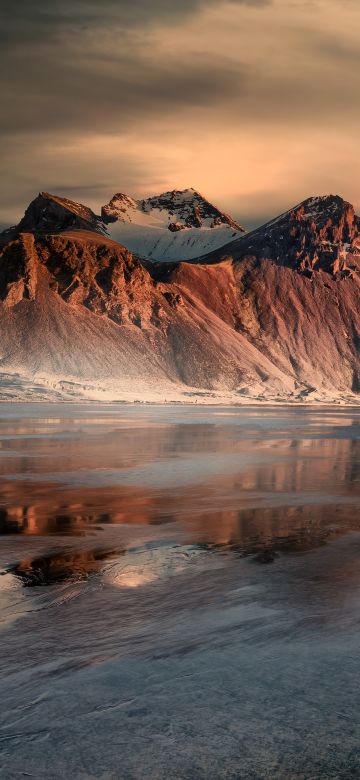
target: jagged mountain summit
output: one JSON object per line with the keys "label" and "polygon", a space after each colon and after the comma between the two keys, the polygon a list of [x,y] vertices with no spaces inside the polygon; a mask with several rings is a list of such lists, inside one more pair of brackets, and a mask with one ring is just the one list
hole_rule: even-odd
{"label": "jagged mountain summit", "polygon": [[119,193],[112,198],[108,205],[102,207],[102,216],[104,221],[113,222],[117,221],[136,222],[138,210],[141,214],[149,215],[152,211],[159,212],[153,219],[157,218],[172,232],[191,227],[208,227],[213,228],[220,225],[227,225],[240,232],[244,232],[243,228],[230,217],[218,209],[192,188],[183,191],[175,190],[141,200],[135,200],[126,195]]}
{"label": "jagged mountain summit", "polygon": [[221,247],[244,233],[244,229],[229,216],[219,210],[193,189],[174,191],[144,200],[135,200],[124,194],[116,194],[106,206],[101,207],[101,217],[83,204],[42,191],[30,204],[19,224],[1,233],[1,243],[22,232],[30,232],[38,234],[62,232],[68,230],[88,230],[105,235],[126,247],[142,258],[165,261],[188,260]]}
{"label": "jagged mountain summit", "polygon": [[[18,226],[2,234],[0,252],[0,398],[84,398],[164,401],[168,400],[209,402],[280,401],[338,401],[355,404],[360,397],[360,276],[358,264],[359,219],[350,204],[335,196],[309,199],[270,223],[197,261],[158,263],[138,259],[131,251],[103,234],[103,221],[84,206],[42,194],[32,203]],[[181,236],[187,228],[167,232]],[[189,218],[182,209],[181,219]]]}
{"label": "jagged mountain summit", "polygon": [[278,217],[213,253],[212,257],[216,260],[227,254],[238,260],[247,257],[266,258],[279,264],[291,267],[311,277],[314,271],[323,270],[334,275],[351,275],[360,270],[360,217],[355,214],[354,207],[339,196],[329,195],[309,198]]}
{"label": "jagged mountain summit", "polygon": [[89,230],[106,234],[106,228],[100,217],[95,214],[89,207],[63,197],[58,197],[46,192],[41,192],[28,206],[19,224],[4,231],[1,235],[2,241],[23,232],[36,233],[51,233],[60,232],[72,229]]}
{"label": "jagged mountain summit", "polygon": [[161,261],[189,260],[201,254],[215,250],[244,233],[244,229],[228,215],[221,211],[193,189],[189,188],[183,191],[175,190],[137,201],[123,193],[116,193],[108,204],[102,207],[101,214],[103,220],[107,225],[109,235],[115,240],[124,245],[139,256]]}

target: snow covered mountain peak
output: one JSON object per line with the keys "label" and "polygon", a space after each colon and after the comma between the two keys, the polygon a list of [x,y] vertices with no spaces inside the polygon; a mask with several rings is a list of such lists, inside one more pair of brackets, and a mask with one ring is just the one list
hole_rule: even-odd
{"label": "snow covered mountain peak", "polygon": [[245,232],[243,228],[230,217],[212,204],[193,188],[182,190],[174,190],[144,199],[136,200],[123,193],[115,194],[108,204],[102,207],[102,218],[110,223],[115,221],[145,223],[150,225],[167,227],[171,231],[176,225],[179,229],[207,227],[212,228],[222,225],[227,225],[239,232]]}
{"label": "snow covered mountain peak", "polygon": [[128,195],[119,192],[115,194],[108,204],[102,207],[102,216],[105,222],[108,223],[114,222],[118,220],[124,221],[132,221],[131,214],[137,210],[138,206],[138,202]]}
{"label": "snow covered mountain peak", "polygon": [[102,219],[107,224],[109,233],[113,239],[123,244],[139,255],[158,260],[182,260],[191,259],[207,252],[215,250],[244,233],[244,229],[229,216],[217,208],[192,187],[184,190],[174,190],[144,199],[135,199],[123,193],[116,193],[108,204],[102,207]]}

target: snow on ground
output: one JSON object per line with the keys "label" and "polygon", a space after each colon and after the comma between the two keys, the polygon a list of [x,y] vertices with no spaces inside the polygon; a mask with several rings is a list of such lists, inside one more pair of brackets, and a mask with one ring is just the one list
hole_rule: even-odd
{"label": "snow on ground", "polygon": [[106,403],[116,402],[154,404],[234,405],[280,404],[321,405],[334,404],[346,406],[358,406],[360,403],[358,395],[350,393],[331,393],[331,391],[322,391],[275,394],[265,390],[261,383],[245,389],[233,390],[222,389],[210,390],[172,383],[134,383],[133,379],[98,381],[51,375],[42,373],[37,375],[23,374],[20,370],[13,373],[0,372],[0,402],[9,401],[24,401],[55,402],[72,401],[76,403],[98,401]]}

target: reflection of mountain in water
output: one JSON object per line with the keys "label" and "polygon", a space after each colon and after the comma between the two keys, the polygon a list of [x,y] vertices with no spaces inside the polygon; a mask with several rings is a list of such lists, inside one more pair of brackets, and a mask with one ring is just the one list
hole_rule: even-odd
{"label": "reflection of mountain in water", "polygon": [[173,544],[149,544],[141,548],[103,549],[66,549],[23,560],[8,568],[6,572],[16,577],[25,587],[46,586],[68,581],[79,582],[106,571],[111,560],[110,573],[106,582],[120,588],[135,588],[148,585],[158,580],[183,571],[184,564],[188,565],[204,552],[248,556],[261,563],[272,563],[279,553],[292,553],[310,550],[349,531],[360,530],[360,520],[352,505],[336,504],[327,506],[321,505],[260,507],[249,509],[200,515],[189,515],[186,521],[189,543],[185,545]]}
{"label": "reflection of mountain in water", "polygon": [[349,531],[360,530],[360,519],[354,511],[354,505],[333,505],[279,506],[271,508],[261,508],[247,509],[210,518],[210,522],[205,518],[198,518],[198,534],[202,533],[202,543],[208,548],[213,548],[242,555],[255,555],[257,560],[266,563],[272,561],[277,552],[303,552],[314,548]]}
{"label": "reflection of mountain in water", "polygon": [[8,569],[8,572],[20,579],[24,586],[28,587],[50,585],[68,580],[78,581],[87,579],[101,570],[105,561],[112,557],[121,555],[122,551],[104,551],[100,550],[86,551],[61,551],[38,558],[23,560]]}
{"label": "reflection of mountain in water", "polygon": [[[53,482],[47,481],[49,464],[48,458],[34,459],[38,470],[36,479],[6,480],[1,485],[0,532],[4,534],[84,534],[91,528],[108,524],[158,525],[164,523],[177,523],[185,532],[190,542],[208,545],[223,545],[243,553],[259,552],[264,549],[306,549],[346,530],[359,528],[360,522],[354,507],[357,503],[360,472],[360,440],[340,438],[272,439],[264,442],[234,435],[234,429],[218,426],[189,426],[137,429],[133,450],[127,437],[110,435],[111,446],[99,449],[99,437],[87,438],[88,452],[80,438],[73,442],[74,451],[69,453],[70,463],[78,456],[77,469],[82,469],[81,452],[88,470],[92,465],[96,483],[95,454],[97,465],[100,451],[102,463],[109,465],[113,454],[118,465],[122,462],[121,477],[132,474],[133,463],[145,466],[149,461],[155,472],[170,467],[173,481],[160,487],[147,483],[135,485],[70,486],[58,479]],[[178,485],[171,454],[183,464],[188,458],[188,484],[183,476]],[[206,465],[209,452],[216,460],[216,474],[206,478]],[[60,452],[57,462],[61,476],[64,455]],[[128,469],[124,469],[125,448],[128,448]],[[234,457],[230,462],[221,460],[229,453]],[[53,470],[57,464],[54,459],[50,464]]]}
{"label": "reflection of mountain in water", "polygon": [[60,420],[27,422],[17,425],[0,419],[0,436],[1,444],[0,477],[10,474],[22,475],[24,479],[43,476],[50,479],[52,474],[67,476],[80,470],[85,474],[92,470],[94,478],[100,478],[102,472],[120,470],[131,478],[132,471],[162,461],[162,468],[171,466],[169,477],[173,484],[180,476],[173,467],[185,458],[193,458],[191,478],[197,478],[202,458],[216,456],[222,472],[222,457],[257,453],[273,455],[279,452],[293,458],[300,454],[304,456],[337,458],[337,468],[356,467],[360,476],[359,460],[351,457],[359,452],[359,441],[352,437],[357,434],[357,429],[352,430],[352,425],[357,423],[357,418],[319,418],[314,414],[307,414],[306,426],[300,416],[298,425],[296,415],[271,416],[262,411],[263,416],[270,424],[268,428],[259,427],[259,414],[253,415],[247,411],[246,424],[238,424],[234,414],[234,425],[221,425],[222,417],[214,415],[216,423],[188,424],[151,424],[151,420],[93,419],[65,419]]}
{"label": "reflection of mountain in water", "polygon": [[[24,534],[28,535],[49,534],[82,535],[91,527],[108,524],[159,524],[162,520],[158,514],[161,509],[156,499],[144,491],[126,487],[114,488],[66,488],[59,483],[39,482],[8,482],[1,484],[2,501],[7,505],[0,510],[0,534]],[[164,516],[163,521],[167,522],[169,518]]]}

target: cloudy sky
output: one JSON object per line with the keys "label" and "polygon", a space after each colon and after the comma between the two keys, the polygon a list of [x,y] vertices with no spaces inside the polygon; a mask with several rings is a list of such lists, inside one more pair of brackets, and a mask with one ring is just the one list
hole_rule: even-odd
{"label": "cloudy sky", "polygon": [[312,194],[339,193],[360,208],[360,164],[359,145],[360,113],[360,0],[126,0],[3,0],[0,13],[2,138],[0,224],[15,223],[28,203],[41,189],[85,202],[97,210],[118,190],[140,197],[169,189],[193,186],[249,227],[259,223]]}

